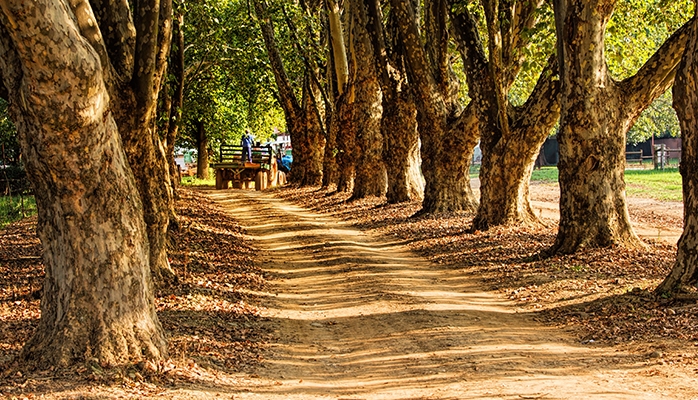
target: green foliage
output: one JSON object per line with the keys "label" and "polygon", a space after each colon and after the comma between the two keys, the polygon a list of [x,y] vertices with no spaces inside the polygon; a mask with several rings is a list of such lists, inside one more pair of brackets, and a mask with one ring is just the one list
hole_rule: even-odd
{"label": "green foliage", "polygon": [[2,149],[4,146],[4,153],[5,163],[17,165],[19,161],[20,147],[17,140],[17,132],[15,127],[8,114],[8,103],[4,100],[0,98],[0,165],[2,165],[3,159]]}
{"label": "green foliage", "polygon": [[616,8],[612,17],[608,24],[605,37],[605,50],[608,68],[613,77],[617,79],[623,79],[635,74],[638,70],[664,42],[669,36],[690,19],[693,14],[693,0],[622,0],[617,2]]}
{"label": "green foliage", "polygon": [[646,141],[654,134],[656,138],[669,137],[679,137],[680,131],[678,119],[672,105],[672,99],[671,90],[668,90],[650,105],[641,115],[633,127],[628,133],[627,138],[628,143],[635,144]]}
{"label": "green foliage", "polygon": [[275,126],[285,131],[285,123],[274,93],[275,86],[258,24],[246,0],[205,0],[200,2],[187,3],[185,18],[185,63],[186,75],[185,98],[182,133],[177,145],[184,148],[196,148],[197,125],[202,122],[214,151],[219,143],[233,143],[238,141],[245,129],[251,129],[259,141],[270,137]]}
{"label": "green foliage", "polygon": [[[615,79],[624,79],[635,74],[641,67],[665,41],[668,37],[693,16],[693,0],[624,0],[618,2],[614,14],[607,27],[605,38],[605,50],[609,71]],[[656,137],[677,136],[679,132],[678,120],[671,105],[671,95],[669,91],[663,95],[644,111],[627,136],[628,142],[635,144],[646,140],[654,134]]]}

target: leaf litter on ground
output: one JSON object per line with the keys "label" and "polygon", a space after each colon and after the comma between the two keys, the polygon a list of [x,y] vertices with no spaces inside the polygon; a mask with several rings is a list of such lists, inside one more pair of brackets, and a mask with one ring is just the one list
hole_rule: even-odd
{"label": "leaf litter on ground", "polygon": [[177,284],[156,290],[156,303],[159,317],[168,338],[170,358],[158,365],[143,362],[111,368],[104,368],[95,362],[88,361],[67,369],[42,371],[31,370],[16,360],[22,347],[36,328],[40,315],[40,295],[44,272],[41,257],[41,245],[36,235],[36,217],[17,222],[0,231],[0,272],[4,278],[0,283],[0,398],[9,397],[43,396],[52,393],[92,393],[96,387],[129,397],[153,396],[168,390],[194,385],[199,382],[217,379],[233,386],[239,374],[248,374],[261,362],[271,334],[260,328],[256,294],[267,286],[267,277],[255,263],[255,253],[238,224],[216,204],[198,192],[181,188],[176,206],[180,229],[171,233],[169,254],[170,262],[178,277]]}

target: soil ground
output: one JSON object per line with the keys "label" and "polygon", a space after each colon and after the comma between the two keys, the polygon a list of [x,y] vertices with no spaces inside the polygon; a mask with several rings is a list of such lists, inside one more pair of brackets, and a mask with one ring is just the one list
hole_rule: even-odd
{"label": "soil ground", "polygon": [[[171,332],[171,353],[176,354],[157,374],[140,379],[129,372],[108,378],[78,370],[61,378],[33,374],[10,362],[5,370],[0,398],[119,398],[352,399],[698,399],[696,357],[698,308],[694,297],[679,301],[660,298],[648,291],[665,275],[672,262],[674,237],[680,234],[681,208],[676,204],[666,205],[646,199],[630,200],[631,215],[641,236],[652,239],[647,250],[606,249],[570,256],[541,259],[536,255],[554,240],[556,189],[549,185],[533,185],[533,205],[551,227],[531,229],[501,229],[484,232],[467,232],[472,216],[459,214],[410,219],[419,204],[392,206],[375,199],[350,202],[342,195],[314,189],[284,189],[274,192],[205,190],[205,196],[215,201],[217,220],[206,220],[192,211],[184,238],[215,232],[178,253],[172,262],[185,284],[171,293],[160,293],[159,308],[162,322]],[[216,253],[215,261],[202,256],[196,263],[189,258],[216,250],[226,252],[245,270],[219,274],[209,269],[226,267],[225,254]],[[236,227],[219,227],[227,212],[243,228],[244,242],[239,241]],[[201,299],[224,290],[226,302]],[[220,240],[238,244],[232,249],[219,249]],[[193,208],[206,200],[196,196],[188,206]],[[18,353],[17,343],[6,346],[10,355]],[[12,326],[4,312],[0,328]],[[241,317],[220,317],[235,310]],[[180,303],[193,304],[194,315]],[[0,343],[12,343],[5,333]],[[237,362],[224,362],[238,356]]]}
{"label": "soil ground", "polygon": [[274,331],[278,335],[271,354],[260,370],[261,384],[239,398],[443,399],[448,398],[580,398],[630,399],[698,397],[693,369],[664,364],[646,354],[582,342],[569,334],[535,321],[533,314],[518,310],[516,303],[483,289],[481,283],[459,270],[430,263],[412,252],[404,239],[388,240],[351,227],[329,215],[312,213],[265,193],[251,192],[211,193],[217,201],[226,202],[259,248],[265,250],[262,257],[264,268],[279,278],[274,285],[272,301],[263,313],[271,319]]}

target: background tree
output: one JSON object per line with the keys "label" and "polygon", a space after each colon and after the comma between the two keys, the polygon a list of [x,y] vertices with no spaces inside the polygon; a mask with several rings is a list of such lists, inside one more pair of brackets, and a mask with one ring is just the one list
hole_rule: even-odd
{"label": "background tree", "polygon": [[221,143],[238,144],[245,129],[250,129],[257,140],[263,142],[272,136],[274,129],[285,130],[285,121],[272,92],[273,76],[267,68],[265,46],[258,33],[260,28],[250,16],[247,1],[201,1],[187,4],[186,17],[189,22],[184,28],[184,99],[182,122],[182,133],[176,142],[180,147],[197,149],[197,175],[202,178],[208,175],[210,158],[215,159],[217,150]]}
{"label": "background tree", "polygon": [[[134,177],[121,144],[125,125],[117,124],[114,110],[125,114],[127,105],[150,105],[149,101],[127,102],[131,94],[151,95],[157,85],[148,88],[138,85],[121,100],[117,76],[127,83],[153,84],[150,78],[135,78],[144,72],[154,79],[155,38],[144,34],[158,25],[158,2],[140,1],[135,14],[149,17],[133,25],[132,14],[126,3],[106,4],[96,14],[88,2],[38,1],[30,2],[3,0],[0,5],[0,69],[10,102],[11,114],[17,125],[28,172],[34,187],[39,214],[37,231],[44,247],[45,278],[39,326],[24,348],[23,357],[42,366],[54,365],[61,366],[93,357],[106,366],[146,358],[158,359],[166,355],[166,342],[155,312],[150,271],[149,243],[142,205]],[[130,125],[138,134],[148,129]],[[134,63],[146,60],[150,62],[136,67]],[[131,109],[143,118],[142,110]],[[120,33],[127,36],[115,40]]]}
{"label": "background tree", "polygon": [[385,162],[388,184],[386,196],[388,203],[396,203],[419,199],[422,199],[424,187],[420,172],[419,137],[417,129],[416,108],[408,80],[404,56],[405,52],[398,39],[396,12],[391,12],[384,18],[380,0],[367,0],[367,29],[372,41],[373,59],[382,92],[382,111],[381,129],[383,140],[383,158]]}
{"label": "background tree", "polygon": [[426,183],[421,213],[433,213],[464,210],[475,211],[477,207],[477,201],[472,193],[468,171],[474,148],[479,136],[470,132],[477,131],[477,120],[472,106],[464,110],[458,102],[458,86],[451,70],[447,21],[447,0],[438,0],[431,2],[425,11],[425,35],[424,46],[416,12],[413,3],[400,0],[391,0],[390,5],[397,14],[396,18],[400,41],[405,50],[405,57],[418,111],[418,124],[421,141],[422,170]]}
{"label": "background tree", "polygon": [[610,76],[605,59],[604,46],[605,29],[614,8],[615,1],[605,0],[584,1],[578,0],[556,0],[554,4],[560,65],[562,110],[558,142],[560,147],[559,178],[561,193],[560,207],[561,217],[558,235],[552,251],[566,253],[585,247],[620,245],[631,247],[642,245],[630,224],[625,198],[624,170],[625,166],[625,140],[627,132],[645,108],[672,84],[675,71],[687,39],[687,27],[683,28],[674,33],[635,74],[619,82]]}
{"label": "background tree", "polygon": [[316,96],[318,88],[316,82],[309,76],[314,72],[304,68],[300,101],[290,80],[282,57],[276,42],[276,36],[271,18],[272,14],[268,4],[263,4],[261,0],[254,0],[254,7],[258,23],[261,29],[271,68],[274,75],[278,91],[277,96],[285,115],[286,125],[291,137],[293,145],[293,157],[294,161],[290,179],[301,185],[320,185],[322,181],[322,166],[324,143],[319,124],[321,121],[318,117]]}
{"label": "background tree", "polygon": [[[463,57],[470,95],[479,122],[478,127],[481,138],[482,164],[480,172],[481,189],[480,204],[473,224],[475,229],[484,230],[494,225],[511,224],[537,224],[538,220],[531,208],[529,201],[529,180],[540,148],[559,118],[559,90],[555,60],[548,56],[550,60],[538,78],[538,83],[526,101],[519,107],[513,105],[509,94],[526,60],[525,51],[533,42],[532,32],[540,29],[537,25],[547,25],[549,21],[540,21],[543,14],[544,1],[507,1],[485,0],[480,2],[485,15],[486,39],[484,43],[479,32],[477,19],[464,3],[452,0],[450,9],[458,43],[465,53]],[[552,43],[548,47],[552,53]],[[538,46],[546,45],[539,41]]]}

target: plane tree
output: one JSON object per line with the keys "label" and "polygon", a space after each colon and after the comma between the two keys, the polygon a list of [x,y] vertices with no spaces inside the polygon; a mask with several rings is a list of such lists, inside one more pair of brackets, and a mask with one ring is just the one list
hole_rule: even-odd
{"label": "plane tree", "polygon": [[384,16],[381,0],[367,0],[366,5],[366,24],[373,51],[373,59],[382,94],[382,114],[381,127],[383,142],[383,158],[385,162],[388,183],[386,197],[389,204],[422,199],[424,187],[420,174],[419,139],[417,128],[417,112],[407,73],[404,56],[405,52],[398,38],[396,12],[389,12]]}
{"label": "plane tree", "polygon": [[[317,79],[313,79],[314,70],[303,64],[302,60],[288,55],[284,57],[277,41],[276,27],[284,24],[274,24],[275,10],[276,5],[263,0],[254,0],[253,5],[256,21],[259,25],[267,52],[270,68],[273,73],[276,86],[276,97],[284,113],[287,129],[293,143],[293,167],[291,173],[290,180],[300,185],[320,185],[322,181],[323,153],[325,146],[325,138],[323,134],[323,121],[318,108],[321,107],[319,99],[321,89]],[[287,32],[283,37],[287,38],[291,36]]]}
{"label": "plane tree", "polygon": [[[479,2],[485,21],[481,21],[476,17],[477,8],[463,1],[450,0],[450,11],[457,42],[463,52],[464,65],[468,83],[468,92],[478,120],[478,127],[481,139],[482,163],[480,172],[481,190],[480,203],[473,225],[474,229],[483,230],[495,225],[535,224],[539,223],[529,204],[529,180],[540,148],[559,118],[559,90],[556,61],[552,54],[553,45],[548,46],[549,54],[526,56],[526,51],[531,54],[529,47],[533,44],[545,48],[546,41],[537,39],[533,33],[541,32],[545,40],[552,17],[546,20],[545,1],[507,1],[485,0]],[[510,93],[524,64],[533,65],[541,59],[549,59],[539,76],[535,87],[521,105],[513,105]],[[481,35],[480,25],[484,31]]]}
{"label": "plane tree", "polygon": [[636,73],[621,80],[614,79],[609,72],[605,54],[605,30],[616,4],[610,0],[583,1],[579,0],[554,0],[561,87],[561,118],[558,139],[560,152],[559,177],[561,194],[560,205],[561,218],[557,237],[551,252],[570,253],[585,247],[603,247],[611,245],[638,247],[643,245],[630,225],[625,196],[624,170],[626,134],[644,109],[672,85],[675,72],[688,37],[688,23],[673,33]]}
{"label": "plane tree", "polygon": [[446,0],[430,1],[423,11],[424,16],[422,25],[419,11],[413,2],[398,0],[390,0],[391,10],[397,14],[395,19],[400,45],[404,50],[404,58],[417,109],[418,128],[421,144],[422,171],[425,181],[425,186],[421,214],[457,211],[476,211],[477,202],[472,191],[468,171],[474,148],[479,138],[475,110],[470,106],[464,109],[459,100],[459,83],[452,69],[448,23],[448,4]]}
{"label": "plane tree", "polygon": [[[140,1],[132,10],[127,2],[72,2],[40,0],[30,2],[5,0],[0,9],[0,71],[10,104],[10,113],[17,126],[27,171],[34,188],[38,210],[37,232],[44,248],[45,279],[41,303],[41,318],[34,334],[24,347],[22,357],[41,366],[59,366],[93,358],[105,365],[166,357],[166,341],[155,311],[151,273],[153,254],[159,255],[146,214],[161,210],[144,205],[144,198],[151,196],[164,204],[164,175],[155,167],[154,142],[154,114],[160,71],[158,52],[166,49],[166,35],[154,35],[168,20],[168,1]],[[139,182],[129,166],[140,159],[148,165],[143,169],[158,174],[151,183]],[[144,154],[135,154],[132,147],[130,160],[122,145],[131,146],[142,140]],[[166,222],[155,226],[166,229]],[[154,190],[143,195],[145,188]]]}

